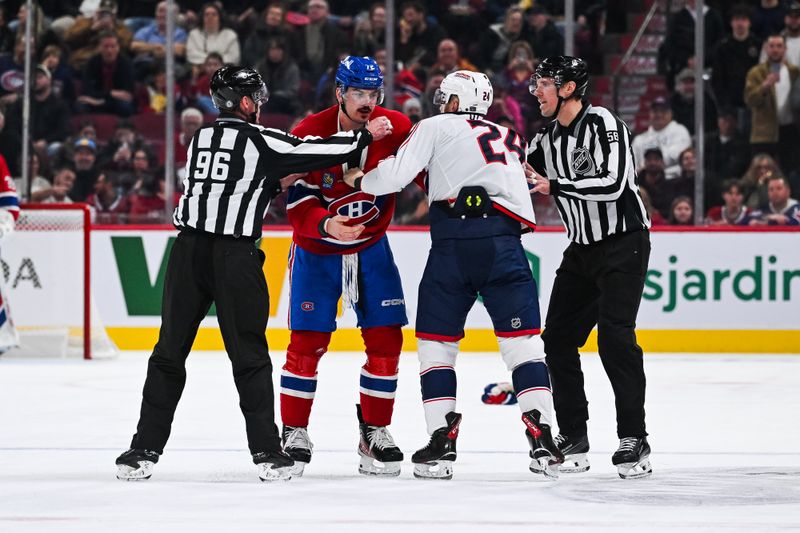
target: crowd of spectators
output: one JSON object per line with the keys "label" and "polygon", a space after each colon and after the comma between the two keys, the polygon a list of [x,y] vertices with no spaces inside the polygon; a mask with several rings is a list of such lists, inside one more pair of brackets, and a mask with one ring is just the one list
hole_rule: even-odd
{"label": "crowd of spectators", "polygon": [[[259,70],[269,88],[271,97],[262,112],[262,124],[289,129],[308,114],[334,104],[333,75],[340,59],[349,54],[374,56],[383,69],[395,69],[395,106],[415,122],[438,112],[430,102],[443,77],[459,68],[489,73],[496,94],[488,118],[531,137],[545,121],[527,83],[539,59],[564,52],[563,2],[551,0],[413,0],[398,2],[395,32],[395,65],[386,65],[386,5],[352,0],[217,1],[177,0],[174,45],[176,84],[168,88],[165,66],[168,5],[165,1],[38,0],[33,18],[35,79],[32,85],[30,191],[24,191],[25,199],[36,202],[88,202],[100,223],[164,222],[165,195],[163,118],[169,93],[175,94],[178,130],[175,135],[176,191],[180,191],[188,143],[195,131],[218,114],[208,94],[210,76],[223,64],[242,64]],[[705,12],[707,66],[711,77],[706,108],[706,205],[708,224],[761,224],[800,223],[792,190],[800,191],[800,137],[794,117],[800,120],[800,69],[800,5],[774,0],[751,0],[750,4],[730,6],[725,1]],[[673,11],[659,61],[671,92],[651,100],[649,127],[633,140],[643,197],[656,224],[692,224],[695,162],[691,139],[694,133],[693,0],[686,0],[686,8]],[[14,176],[21,176],[22,87],[27,9],[23,0],[0,0],[0,149]],[[624,26],[624,0],[577,0],[576,54],[586,58],[594,75],[604,74],[603,31],[636,31]],[[398,197],[396,224],[427,224],[427,206],[423,192],[409,188]],[[533,199],[541,223],[559,223],[550,198],[537,196]],[[267,223],[286,224],[284,207],[279,198],[268,213]]]}

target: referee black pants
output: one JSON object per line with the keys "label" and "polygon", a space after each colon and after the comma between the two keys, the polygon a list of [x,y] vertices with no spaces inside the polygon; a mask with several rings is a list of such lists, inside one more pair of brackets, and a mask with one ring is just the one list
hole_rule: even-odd
{"label": "referee black pants", "polygon": [[200,322],[206,315],[212,303],[216,304],[217,317],[226,350],[233,366],[233,375],[245,421],[250,453],[280,450],[280,437],[274,421],[274,395],[272,377],[272,364],[269,356],[266,335],[269,305],[268,292],[262,268],[265,255],[250,240],[184,231],[179,234],[171,250],[166,273],[162,306],[162,323],[158,341],[149,360],[139,422],[130,447],[162,452],[168,439],[174,414],[186,381],[185,362],[197,333]]}
{"label": "referee black pants", "polygon": [[636,342],[635,323],[640,303],[650,254],[649,231],[643,230],[610,237],[592,245],[570,244],[557,271],[542,337],[552,381],[554,404],[560,432],[567,435],[586,434],[586,423],[589,417],[578,348],[584,345],[592,329],[597,325],[600,358],[614,391],[617,417],[617,432],[619,437],[646,436],[644,403],[646,382],[643,366],[643,352]]}

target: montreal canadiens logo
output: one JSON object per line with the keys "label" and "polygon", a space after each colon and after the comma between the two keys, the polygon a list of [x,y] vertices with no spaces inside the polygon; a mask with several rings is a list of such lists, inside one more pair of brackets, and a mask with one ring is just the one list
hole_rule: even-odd
{"label": "montreal canadiens logo", "polygon": [[301,303],[301,309],[304,311],[313,311],[315,307],[313,302],[306,301]]}
{"label": "montreal canadiens logo", "polygon": [[594,162],[587,147],[578,147],[571,153],[572,167],[575,173],[583,175],[594,174],[595,168]]}
{"label": "montreal canadiens logo", "polygon": [[359,191],[357,191],[336,200],[329,205],[329,211],[334,214],[346,216],[350,218],[349,225],[365,224],[380,216],[380,211],[375,204],[376,196]]}

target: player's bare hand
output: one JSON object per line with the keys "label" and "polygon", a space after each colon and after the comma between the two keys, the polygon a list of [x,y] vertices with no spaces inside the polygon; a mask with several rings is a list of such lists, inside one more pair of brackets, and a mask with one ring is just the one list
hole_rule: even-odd
{"label": "player's bare hand", "polygon": [[526,161],[524,162],[523,163],[523,168],[526,178],[527,179],[529,183],[533,184],[535,180],[534,181],[533,175],[534,177],[535,172],[532,166]]}
{"label": "player's bare hand", "polygon": [[534,172],[533,176],[529,181],[535,186],[531,189],[531,193],[538,193],[546,195],[550,195],[550,181],[546,178]]}
{"label": "player's bare hand", "polygon": [[293,184],[298,180],[308,175],[307,171],[306,173],[295,173],[287,175],[280,179],[281,190],[285,191]]}
{"label": "player's bare hand", "polygon": [[358,238],[365,228],[363,224],[349,225],[346,223],[351,220],[349,216],[337,215],[327,220],[325,227],[325,231],[332,237],[340,241],[345,242],[353,241]]}
{"label": "player's bare hand", "polygon": [[351,187],[354,187],[356,179],[364,176],[364,172],[360,168],[356,167],[346,171],[343,177],[344,182]]}
{"label": "player's bare hand", "polygon": [[374,140],[379,140],[387,136],[392,134],[392,125],[390,121],[387,117],[378,117],[369,121],[366,127],[372,135]]}

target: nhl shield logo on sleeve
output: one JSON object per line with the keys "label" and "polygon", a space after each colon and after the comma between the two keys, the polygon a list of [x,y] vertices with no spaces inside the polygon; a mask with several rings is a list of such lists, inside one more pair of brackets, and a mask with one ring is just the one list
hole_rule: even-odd
{"label": "nhl shield logo on sleeve", "polygon": [[578,147],[571,152],[572,168],[575,173],[581,175],[591,175],[595,173],[595,164],[587,147]]}
{"label": "nhl shield logo on sleeve", "polygon": [[521,326],[521,319],[518,317],[513,317],[511,321],[511,325],[513,329],[519,329]]}

